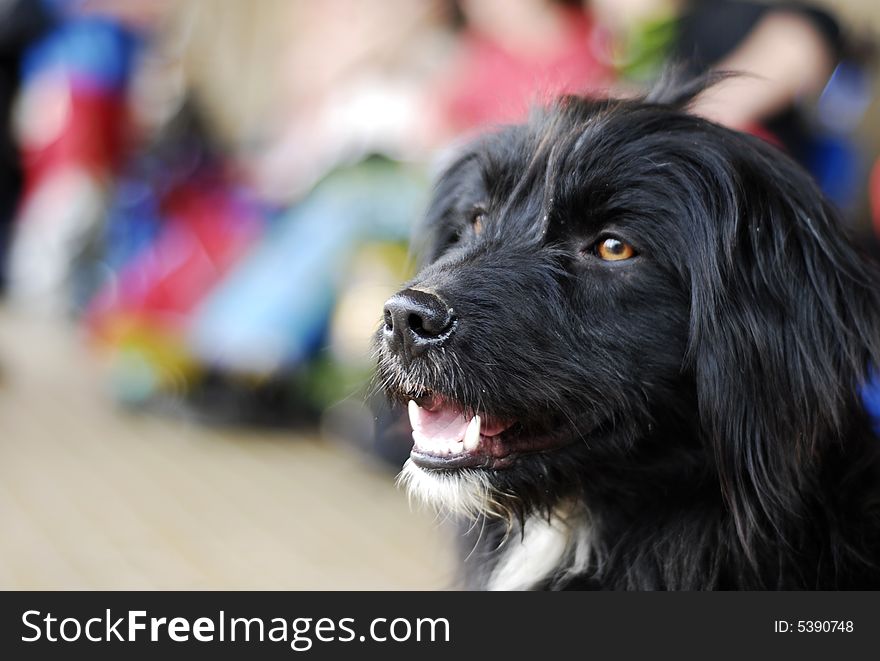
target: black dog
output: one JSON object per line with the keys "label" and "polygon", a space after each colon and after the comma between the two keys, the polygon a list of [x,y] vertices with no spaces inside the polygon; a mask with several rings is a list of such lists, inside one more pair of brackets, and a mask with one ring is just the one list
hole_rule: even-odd
{"label": "black dog", "polygon": [[698,85],[633,101],[566,98],[525,125],[504,129],[476,141],[440,179],[428,217],[427,265],[407,287],[388,301],[378,338],[379,378],[392,398],[409,406],[415,444],[402,476],[414,495],[471,518],[465,566],[470,587],[657,589],[880,588],[880,446],[859,398],[870,364],[880,364],[880,303],[875,272],[847,238],[837,216],[806,173],[771,145],[682,112]]}

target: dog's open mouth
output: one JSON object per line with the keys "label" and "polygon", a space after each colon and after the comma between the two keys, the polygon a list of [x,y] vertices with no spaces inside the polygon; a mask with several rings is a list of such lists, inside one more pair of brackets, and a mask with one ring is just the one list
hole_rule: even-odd
{"label": "dog's open mouth", "polygon": [[556,439],[530,436],[523,433],[522,427],[516,420],[504,420],[484,415],[468,413],[454,401],[434,394],[408,401],[409,415],[414,443],[411,453],[412,462],[424,468],[439,469],[476,468],[499,469],[509,466],[521,455],[559,447],[562,443]]}

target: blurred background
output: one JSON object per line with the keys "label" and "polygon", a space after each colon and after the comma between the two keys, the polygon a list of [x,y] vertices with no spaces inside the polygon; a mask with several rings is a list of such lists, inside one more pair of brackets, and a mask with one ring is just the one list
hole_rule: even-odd
{"label": "blurred background", "polygon": [[530,106],[562,93],[634,95],[646,89],[671,61],[696,74],[714,69],[750,72],[700,95],[693,111],[776,143],[810,171],[869,250],[876,250],[880,221],[880,72],[876,55],[880,8],[875,0],[813,0],[809,3],[701,0],[0,0],[0,588],[430,589],[454,587],[454,532],[428,512],[412,510],[393,479],[408,453],[408,433],[374,390],[370,344],[384,301],[418,266],[410,247],[434,175],[461,141],[483,129],[524,118]]}

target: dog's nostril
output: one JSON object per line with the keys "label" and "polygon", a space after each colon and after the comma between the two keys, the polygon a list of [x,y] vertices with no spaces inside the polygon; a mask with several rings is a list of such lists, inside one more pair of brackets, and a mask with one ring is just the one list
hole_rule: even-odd
{"label": "dog's nostril", "polygon": [[412,330],[418,334],[422,334],[425,329],[422,317],[419,315],[414,313],[409,315],[407,321],[409,326]]}
{"label": "dog's nostril", "polygon": [[441,337],[450,329],[453,319],[448,308],[436,313],[426,314],[422,312],[410,314],[407,319],[407,324],[410,330],[422,339],[429,340]]}
{"label": "dog's nostril", "polygon": [[430,340],[438,338],[444,334],[449,328],[452,322],[451,311],[443,305],[432,308],[423,308],[409,313],[406,317],[406,327],[421,339]]}

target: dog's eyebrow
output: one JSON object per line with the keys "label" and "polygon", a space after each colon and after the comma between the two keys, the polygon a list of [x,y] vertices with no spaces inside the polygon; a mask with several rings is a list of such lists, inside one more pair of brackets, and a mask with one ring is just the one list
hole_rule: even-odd
{"label": "dog's eyebrow", "polygon": [[[547,141],[554,140],[548,151],[544,175],[544,186],[542,202],[542,232],[546,232],[557,200],[555,188],[561,171],[564,170],[564,164],[560,165],[560,161],[565,155],[578,154],[590,135],[589,126],[582,123],[576,122],[562,133],[554,135],[556,126],[547,132],[539,145],[538,150],[542,148]],[[536,153],[536,158],[540,154]]]}
{"label": "dog's eyebrow", "polygon": [[556,164],[563,146],[577,133],[577,127],[572,127],[561,141],[556,133],[555,127],[551,125],[544,129],[537,143],[532,150],[532,155],[514,187],[506,197],[506,201],[499,211],[499,215],[503,217],[510,213],[515,204],[524,198],[529,198],[529,187],[536,182],[543,182],[543,187],[540,210],[540,221],[536,228],[542,237],[546,232],[555,200],[554,189],[558,171]]}
{"label": "dog's eyebrow", "polygon": [[546,232],[556,199],[554,193],[558,172],[556,164],[559,154],[559,142],[552,146],[548,155],[544,176],[544,186],[542,204],[541,206],[543,213],[541,221],[542,229],[542,233]]}

